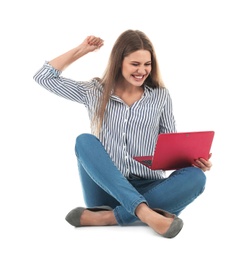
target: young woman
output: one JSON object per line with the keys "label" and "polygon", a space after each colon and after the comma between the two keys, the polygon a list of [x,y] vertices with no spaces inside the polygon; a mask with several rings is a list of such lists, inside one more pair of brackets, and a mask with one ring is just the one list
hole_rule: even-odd
{"label": "young woman", "polygon": [[48,62],[44,63],[42,67],[34,76],[35,81],[50,91],[65,98],[81,103],[87,108],[90,119],[92,134],[82,134],[77,137],[75,149],[77,158],[84,199],[86,207],[76,207],[66,215],[66,220],[74,227],[104,225],[125,225],[139,220],[146,224],[159,234],[167,238],[173,238],[179,233],[183,226],[183,221],[178,216],[182,210],[203,192],[206,180],[205,171],[210,170],[212,165],[210,161],[202,158],[197,159],[192,166],[174,171],[167,177],[165,172],[161,170],[151,170],[136,161],[133,157],[152,153],[159,133],[176,132],[175,122],[172,109],[172,103],[169,93],[161,79],[158,63],[154,48],[150,40],[143,32],[136,30],[127,30],[120,35],[113,46],[106,70],[103,77],[81,82],[60,76],[62,71],[79,58],[102,47],[104,43],[100,37],[89,36],[78,46]]}

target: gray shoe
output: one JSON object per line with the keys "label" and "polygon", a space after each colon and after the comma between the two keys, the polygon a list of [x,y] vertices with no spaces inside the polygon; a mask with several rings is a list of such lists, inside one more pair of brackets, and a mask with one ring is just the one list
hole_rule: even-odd
{"label": "gray shoe", "polygon": [[78,207],[72,210],[66,215],[65,220],[70,224],[73,226],[77,227],[81,227],[80,220],[81,216],[85,210],[96,211],[100,211],[105,210],[109,211],[110,210],[114,210],[111,207],[107,206],[96,206],[98,207],[90,208]]}
{"label": "gray shoe", "polygon": [[169,218],[173,218],[174,219],[168,230],[163,234],[161,234],[163,237],[168,238],[173,238],[180,232],[183,227],[183,223],[182,219],[181,219],[174,214],[172,214],[168,212],[161,209],[155,208],[153,210],[162,215]]}

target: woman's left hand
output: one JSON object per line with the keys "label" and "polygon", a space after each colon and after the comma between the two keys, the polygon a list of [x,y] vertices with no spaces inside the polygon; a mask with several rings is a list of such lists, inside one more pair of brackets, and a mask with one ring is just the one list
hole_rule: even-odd
{"label": "woman's left hand", "polygon": [[207,160],[203,158],[196,159],[194,164],[191,164],[195,167],[199,168],[203,171],[206,172],[204,171],[209,171],[211,169],[212,165],[211,161],[208,160],[211,158],[212,154],[210,154],[209,157],[209,159]]}

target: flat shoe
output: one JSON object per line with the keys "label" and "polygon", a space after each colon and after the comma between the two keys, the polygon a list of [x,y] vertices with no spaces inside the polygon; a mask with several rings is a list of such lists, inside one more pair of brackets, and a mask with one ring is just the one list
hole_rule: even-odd
{"label": "flat shoe", "polygon": [[84,226],[80,224],[80,220],[81,216],[85,210],[95,211],[99,211],[106,210],[106,211],[113,210],[111,207],[107,206],[98,206],[96,207],[90,208],[78,207],[72,210],[66,215],[65,219],[68,223],[72,225],[72,226],[79,227]]}
{"label": "flat shoe", "polygon": [[172,214],[168,212],[161,209],[155,208],[153,210],[162,215],[169,218],[173,218],[173,221],[167,231],[163,234],[161,234],[163,237],[168,238],[174,238],[181,230],[183,226],[183,222],[182,219],[181,219],[174,214]]}

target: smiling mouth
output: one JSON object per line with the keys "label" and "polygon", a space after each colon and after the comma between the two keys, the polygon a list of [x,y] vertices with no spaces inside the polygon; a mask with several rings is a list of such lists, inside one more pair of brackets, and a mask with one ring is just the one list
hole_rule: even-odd
{"label": "smiling mouth", "polygon": [[136,76],[138,75],[132,75],[136,80],[140,80],[144,79],[145,76],[144,75],[138,76],[140,75]]}

